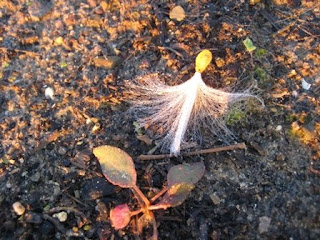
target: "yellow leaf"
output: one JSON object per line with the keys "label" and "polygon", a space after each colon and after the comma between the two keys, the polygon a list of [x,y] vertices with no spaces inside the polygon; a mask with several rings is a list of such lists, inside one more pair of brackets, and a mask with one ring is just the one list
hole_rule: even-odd
{"label": "yellow leaf", "polygon": [[208,50],[207,49],[202,51],[197,55],[196,60],[196,65],[195,69],[197,73],[198,72],[202,73],[207,67],[210,63],[212,59],[212,53]]}

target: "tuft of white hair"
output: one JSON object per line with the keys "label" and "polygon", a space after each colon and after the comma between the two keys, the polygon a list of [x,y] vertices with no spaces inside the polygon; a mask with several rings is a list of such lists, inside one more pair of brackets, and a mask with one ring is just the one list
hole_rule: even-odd
{"label": "tuft of white hair", "polygon": [[169,86],[159,79],[158,75],[147,75],[139,79],[133,83],[129,83],[129,87],[135,97],[131,101],[132,105],[131,109],[137,117],[137,120],[141,127],[145,127],[154,126],[158,128],[156,136],[162,138],[163,150],[170,150],[170,154],[179,155],[182,142],[184,141],[186,133],[199,141],[201,137],[201,128],[210,130],[212,134],[222,139],[227,141],[234,138],[232,133],[227,127],[225,123],[224,117],[232,105],[243,102],[250,98],[254,98],[263,104],[261,99],[247,91],[240,93],[231,93],[209,87],[202,81],[201,73],[195,72],[192,78],[182,84],[174,86]]}

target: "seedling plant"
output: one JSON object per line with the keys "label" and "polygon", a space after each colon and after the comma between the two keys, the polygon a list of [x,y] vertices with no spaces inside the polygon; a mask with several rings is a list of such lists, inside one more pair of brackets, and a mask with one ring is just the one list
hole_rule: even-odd
{"label": "seedling plant", "polygon": [[166,209],[170,207],[175,207],[183,203],[194,188],[196,183],[201,179],[205,171],[205,167],[203,163],[185,164],[176,165],[169,170],[167,177],[167,185],[157,194],[149,200],[143,193],[137,185],[137,175],[132,158],[125,152],[118,148],[106,145],[94,148],[93,152],[99,161],[103,174],[108,181],[123,188],[130,188],[138,202],[139,208],[135,210],[131,210],[127,204],[123,204],[116,206],[110,212],[110,220],[113,227],[117,230],[124,228],[128,225],[132,217],[137,216],[137,227],[138,233],[141,233],[144,227],[145,227],[152,223],[153,229],[153,234],[151,238],[152,240],[158,239],[157,223],[153,211],[160,209]]}

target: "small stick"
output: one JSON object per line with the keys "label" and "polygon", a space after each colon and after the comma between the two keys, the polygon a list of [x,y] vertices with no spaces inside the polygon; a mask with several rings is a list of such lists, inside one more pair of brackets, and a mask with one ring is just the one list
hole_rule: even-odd
{"label": "small stick", "polygon": [[51,213],[63,211],[73,212],[74,213],[81,216],[85,222],[88,222],[88,220],[84,213],[74,207],[70,206],[71,207],[65,206],[60,206],[62,207],[57,207],[50,209],[47,211],[45,212],[50,213]]}
{"label": "small stick", "polygon": [[33,56],[39,56],[41,55],[35,52],[25,50],[15,49],[3,47],[0,47],[0,50],[5,51],[9,51],[7,50],[19,53],[23,53],[27,55],[35,57]]}
{"label": "small stick", "polygon": [[314,169],[311,165],[309,169],[310,171],[311,172],[315,174],[320,175],[320,170]]}
{"label": "small stick", "polygon": [[63,193],[78,203],[85,207],[89,207],[89,206],[85,204],[70,194],[66,192]]}
{"label": "small stick", "polygon": [[[189,156],[201,154],[214,153],[218,152],[227,151],[238,149],[245,149],[246,147],[245,143],[239,143],[237,144],[226,146],[215,148],[206,149],[202,150],[194,151],[180,154],[182,155],[180,156]],[[169,154],[161,154],[159,155],[140,155],[138,158],[138,159],[143,161],[148,160],[157,160],[167,158],[172,158],[176,156]]]}
{"label": "small stick", "polygon": [[53,223],[56,229],[60,232],[64,234],[66,233],[66,231],[64,227],[60,223],[58,220],[58,219],[52,217],[47,214],[43,213],[42,215],[43,219],[47,220]]}

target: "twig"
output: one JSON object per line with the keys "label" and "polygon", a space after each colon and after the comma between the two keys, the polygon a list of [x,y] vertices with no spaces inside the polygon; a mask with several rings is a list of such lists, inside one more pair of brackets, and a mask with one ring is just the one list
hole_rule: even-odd
{"label": "twig", "polygon": [[81,216],[83,220],[85,223],[89,222],[87,218],[84,213],[74,207],[70,207],[66,206],[67,207],[58,207],[50,209],[46,212],[51,213],[63,211],[66,211],[75,213],[77,215]]}
{"label": "twig", "polygon": [[315,169],[313,166],[313,162],[311,162],[309,169],[310,172],[316,174],[316,175],[320,175],[320,170]]}
{"label": "twig", "polygon": [[13,51],[19,53],[23,53],[30,56],[37,57],[35,56],[39,56],[41,55],[35,52],[25,50],[15,49],[3,47],[0,47],[0,50],[5,51]]}
{"label": "twig", "polygon": [[[203,154],[214,153],[218,152],[227,151],[238,149],[245,149],[246,147],[245,143],[239,143],[233,145],[215,148],[206,149],[202,150],[192,151],[193,152],[182,153],[181,156],[189,156]],[[137,158],[140,160],[144,160],[142,161],[149,160],[157,160],[167,158],[172,158],[176,156],[169,154],[161,154],[159,155],[141,155]]]}
{"label": "twig", "polygon": [[270,23],[278,32],[280,29],[280,28],[276,22],[273,18],[273,17],[268,14],[265,10],[261,10],[260,12],[263,17],[270,22]]}
{"label": "twig", "polygon": [[174,53],[178,56],[182,58],[182,60],[184,60],[184,56],[176,50],[170,47],[162,46],[158,46],[158,49],[163,50],[168,50]]}
{"label": "twig", "polygon": [[58,220],[58,219],[52,217],[47,214],[43,213],[42,215],[43,219],[47,220],[53,223],[56,229],[60,232],[64,234],[66,233],[66,231],[64,227],[60,223]]}
{"label": "twig", "polygon": [[68,193],[69,192],[64,192],[64,194],[68,196],[68,197],[72,199],[81,205],[87,208],[90,207],[88,205],[82,202],[75,197]]}

